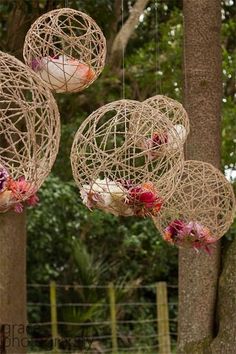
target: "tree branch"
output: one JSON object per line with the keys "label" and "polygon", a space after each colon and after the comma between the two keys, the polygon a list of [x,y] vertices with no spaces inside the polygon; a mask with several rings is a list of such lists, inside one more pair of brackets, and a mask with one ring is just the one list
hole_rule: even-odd
{"label": "tree branch", "polygon": [[137,0],[134,5],[127,20],[118,33],[115,38],[112,46],[110,60],[110,66],[113,68],[119,67],[121,66],[122,54],[125,49],[130,38],[134,31],[136,26],[137,26],[140,16],[143,12],[149,0]]}

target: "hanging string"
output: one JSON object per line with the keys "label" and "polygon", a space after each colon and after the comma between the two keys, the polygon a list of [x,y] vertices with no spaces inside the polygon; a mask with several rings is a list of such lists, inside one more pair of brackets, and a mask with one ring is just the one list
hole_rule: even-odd
{"label": "hanging string", "polygon": [[[158,70],[161,68],[157,67],[161,65],[158,65],[158,56],[160,48],[159,47],[158,29],[158,25],[157,18],[158,20],[157,11],[157,0],[156,0],[154,5],[155,7],[155,74],[156,72],[155,79],[155,88],[156,96],[158,93]],[[161,78],[159,83],[160,85],[160,92],[161,90]]]}
{"label": "hanging string", "polygon": [[68,0],[65,0],[65,8],[68,8],[69,7],[68,2]]}
{"label": "hanging string", "polygon": [[[156,73],[155,78],[156,76],[156,81],[155,86],[156,94],[161,93],[162,93],[162,79],[161,77],[162,73],[161,69],[160,52],[160,33],[158,25],[158,0],[156,0],[154,5],[155,7],[155,69]],[[159,92],[158,90],[159,88]]]}
{"label": "hanging string", "polygon": [[[125,52],[124,43],[122,43],[122,98],[125,99]],[[124,0],[122,0],[121,6],[122,18],[122,27],[123,29],[124,21]]]}
{"label": "hanging string", "polygon": [[[185,29],[185,18],[183,13],[183,59],[184,83],[182,86],[183,89],[182,98],[183,105],[185,106],[186,99],[186,95],[188,91],[188,86],[186,68],[187,68],[186,63],[186,50]],[[188,147],[188,140],[184,145],[184,155],[186,159],[188,155],[187,151]]]}
{"label": "hanging string", "polygon": [[184,91],[186,92],[183,92],[183,97],[185,101],[185,93],[187,92],[188,86],[187,82],[186,65],[186,48],[185,33],[186,33],[185,30],[185,18],[183,14],[183,58],[184,64],[183,62],[184,70]]}

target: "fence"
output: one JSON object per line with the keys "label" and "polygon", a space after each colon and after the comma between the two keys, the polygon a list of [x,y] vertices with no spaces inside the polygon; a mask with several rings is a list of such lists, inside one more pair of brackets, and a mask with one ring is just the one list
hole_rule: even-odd
{"label": "fence", "polygon": [[[170,354],[174,352],[177,335],[177,323],[176,316],[177,302],[168,301],[168,292],[177,290],[176,286],[167,286],[166,282],[159,282],[153,285],[145,286],[116,286],[111,283],[107,286],[60,285],[52,282],[44,285],[34,284],[28,284],[29,292],[33,291],[34,297],[39,292],[49,302],[28,302],[30,323],[28,324],[29,338],[29,345],[32,352],[51,353],[100,353],[121,354],[125,353],[146,354]],[[62,290],[68,294],[71,302],[64,302],[65,296],[60,293]],[[33,322],[36,317],[37,321]]]}

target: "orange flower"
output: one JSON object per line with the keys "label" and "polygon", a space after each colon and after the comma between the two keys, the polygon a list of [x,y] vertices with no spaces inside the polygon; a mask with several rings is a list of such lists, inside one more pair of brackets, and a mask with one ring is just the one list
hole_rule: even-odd
{"label": "orange flower", "polygon": [[[27,195],[27,197],[26,201],[28,205],[33,206],[37,204],[39,200],[39,199],[35,193],[35,190],[30,183],[26,181],[24,177],[22,177],[16,181],[11,178],[9,179],[8,184],[8,189],[12,194],[13,199],[17,201],[21,201],[25,199],[25,195]],[[17,203],[14,209],[17,212],[22,212],[23,210],[23,206],[21,203]]]}
{"label": "orange flower", "polygon": [[18,180],[16,181],[11,178],[9,179],[8,184],[8,191],[9,189],[12,193],[14,198],[18,200],[22,200],[25,194],[31,192],[31,195],[33,191],[30,191],[32,188],[30,184],[26,181],[24,177],[22,177]]}
{"label": "orange flower", "polygon": [[151,182],[143,182],[141,185],[142,188],[148,190],[146,191],[151,191],[153,193],[157,194],[157,192],[156,188],[155,188],[153,183]]}

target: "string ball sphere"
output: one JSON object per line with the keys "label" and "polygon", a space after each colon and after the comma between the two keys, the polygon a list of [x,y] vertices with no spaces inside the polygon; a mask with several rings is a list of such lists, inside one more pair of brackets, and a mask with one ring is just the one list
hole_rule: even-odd
{"label": "string ball sphere", "polygon": [[94,20],[85,13],[69,8],[62,8],[45,13],[34,22],[26,35],[23,53],[25,62],[29,66],[36,72],[53,91],[61,93],[64,92],[78,92],[83,90],[92,84],[100,74],[104,68],[106,55],[106,40],[101,30]]}
{"label": "string ball sphere", "polygon": [[[132,100],[123,99],[105,105],[95,111],[82,123],[75,136],[71,152],[71,160],[73,175],[78,186],[84,203],[89,209],[98,208],[116,215],[132,216],[130,215],[147,216],[156,215],[159,211],[164,200],[172,194],[180,177],[180,171],[183,165],[183,150],[178,134],[173,128],[173,124],[158,111],[145,104]],[[178,149],[173,149],[173,144],[178,145]]]}
{"label": "string ball sphere", "polygon": [[209,250],[209,246],[223,236],[229,228],[235,215],[235,198],[233,189],[230,183],[220,171],[210,164],[199,161],[190,160],[185,162],[181,179],[174,193],[164,205],[157,217],[153,218],[156,226],[166,241],[172,244],[175,244],[182,247]]}
{"label": "string ball sphere", "polygon": [[156,95],[154,96],[149,98],[144,101],[147,105],[148,104],[155,109],[159,110],[163,115],[171,121],[174,126],[174,128],[177,132],[178,133],[183,144],[184,144],[186,140],[189,133],[190,127],[188,115],[186,111],[181,103],[169,97],[162,95]]}
{"label": "string ball sphere", "polygon": [[33,203],[32,197],[42,184],[48,175],[53,165],[59,148],[60,130],[60,120],[57,105],[50,90],[44,86],[43,82],[39,79],[37,75],[25,65],[14,57],[0,51],[0,69],[1,73],[0,82],[0,211],[5,211],[16,206],[16,211],[20,212],[22,207],[21,202],[28,201]]}

